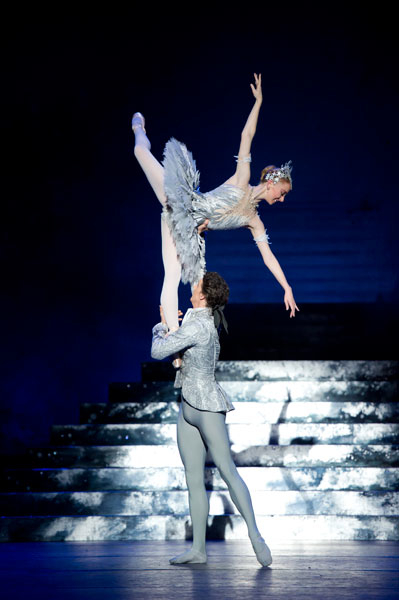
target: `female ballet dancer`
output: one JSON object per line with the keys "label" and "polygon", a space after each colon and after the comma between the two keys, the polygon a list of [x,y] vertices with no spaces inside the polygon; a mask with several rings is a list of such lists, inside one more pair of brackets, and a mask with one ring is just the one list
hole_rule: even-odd
{"label": "female ballet dancer", "polygon": [[135,155],[163,208],[161,221],[162,253],[164,268],[164,280],[161,295],[161,303],[169,330],[174,332],[178,327],[178,282],[190,283],[192,288],[200,281],[206,271],[205,256],[205,242],[202,233],[204,229],[232,229],[240,227],[249,228],[265,263],[285,291],[284,298],[286,310],[290,310],[290,317],[294,317],[297,307],[290,287],[279,263],[269,247],[268,235],[257,211],[258,204],[263,198],[270,205],[284,201],[286,195],[292,188],[291,169],[290,162],[279,168],[270,165],[262,171],[260,183],[254,187],[249,185],[250,177],[251,145],[256,129],[259,112],[262,102],[261,75],[254,74],[255,82],[251,87],[255,102],[242,132],[235,174],[213,191],[205,193],[199,191],[199,176],[192,155],[183,144],[172,138],[165,145],[163,167],[150,152],[151,145],[146,134],[144,118],[141,113],[134,113],[132,120],[132,128],[135,135]]}

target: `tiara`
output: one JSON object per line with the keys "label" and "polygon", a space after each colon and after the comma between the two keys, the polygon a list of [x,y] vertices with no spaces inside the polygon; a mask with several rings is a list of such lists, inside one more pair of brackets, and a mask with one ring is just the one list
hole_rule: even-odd
{"label": "tiara", "polygon": [[288,180],[292,187],[292,180],[291,176],[292,166],[292,160],[286,163],[279,168],[278,169],[274,169],[265,176],[265,181],[271,180],[274,184],[278,183],[280,179],[284,178]]}

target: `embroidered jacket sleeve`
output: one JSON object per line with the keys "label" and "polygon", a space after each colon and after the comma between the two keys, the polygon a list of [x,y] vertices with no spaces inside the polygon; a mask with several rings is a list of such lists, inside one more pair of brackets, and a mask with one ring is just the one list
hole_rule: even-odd
{"label": "embroidered jacket sleeve", "polygon": [[185,323],[177,330],[171,333],[166,338],[166,333],[167,327],[161,323],[155,325],[152,331],[153,336],[152,340],[151,355],[152,358],[161,360],[171,355],[200,343],[206,334],[202,327],[200,322],[196,319],[191,319]]}

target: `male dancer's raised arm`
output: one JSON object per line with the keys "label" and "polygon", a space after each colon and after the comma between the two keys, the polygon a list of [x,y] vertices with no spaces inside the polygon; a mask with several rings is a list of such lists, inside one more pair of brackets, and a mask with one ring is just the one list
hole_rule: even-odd
{"label": "male dancer's raised arm", "polygon": [[160,360],[184,350],[199,343],[207,334],[198,320],[191,320],[186,322],[176,331],[167,334],[168,328],[166,323],[161,322],[154,326],[152,332],[152,338],[151,357]]}

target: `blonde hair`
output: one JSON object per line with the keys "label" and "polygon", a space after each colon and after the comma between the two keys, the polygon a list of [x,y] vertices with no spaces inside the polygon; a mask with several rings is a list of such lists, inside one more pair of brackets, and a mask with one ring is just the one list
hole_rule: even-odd
{"label": "blonde hair", "polygon": [[[269,165],[262,170],[261,174],[260,183],[265,183],[266,181],[266,176],[273,171],[279,169],[274,165]],[[291,184],[291,183],[287,178],[283,177],[278,181],[284,181]]]}

